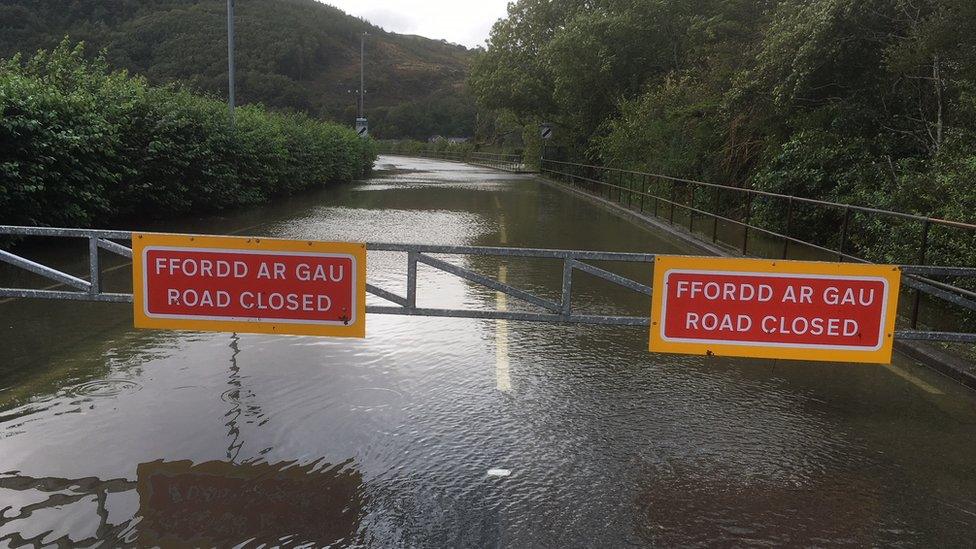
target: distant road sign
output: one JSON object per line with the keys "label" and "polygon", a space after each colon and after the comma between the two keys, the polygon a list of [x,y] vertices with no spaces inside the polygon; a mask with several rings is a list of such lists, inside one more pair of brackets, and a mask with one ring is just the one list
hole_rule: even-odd
{"label": "distant road sign", "polygon": [[654,287],[651,316],[650,350],[656,352],[805,360],[875,363],[890,363],[901,271],[896,266],[810,262],[666,256],[658,256],[655,261]]}
{"label": "distant road sign", "polygon": [[364,138],[368,137],[368,122],[366,118],[356,118],[356,129],[357,133],[360,137]]}
{"label": "distant road sign", "polygon": [[133,233],[133,287],[135,326],[141,328],[356,337],[365,337],[365,293],[366,261],[364,244],[336,243],[251,238]]}
{"label": "distant road sign", "polygon": [[540,125],[540,135],[542,139],[547,140],[551,139],[553,131],[551,124],[544,123]]}

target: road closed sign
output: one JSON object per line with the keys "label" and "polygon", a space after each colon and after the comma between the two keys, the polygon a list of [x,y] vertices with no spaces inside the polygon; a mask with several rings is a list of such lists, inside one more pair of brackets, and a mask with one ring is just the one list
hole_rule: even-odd
{"label": "road closed sign", "polygon": [[890,363],[901,271],[896,266],[839,263],[663,256],[655,260],[654,287],[651,316],[650,350],[656,352],[782,359],[874,363]]}
{"label": "road closed sign", "polygon": [[135,326],[139,328],[354,337],[365,337],[366,248],[364,244],[339,243],[252,238],[134,233],[133,238],[133,285]]}

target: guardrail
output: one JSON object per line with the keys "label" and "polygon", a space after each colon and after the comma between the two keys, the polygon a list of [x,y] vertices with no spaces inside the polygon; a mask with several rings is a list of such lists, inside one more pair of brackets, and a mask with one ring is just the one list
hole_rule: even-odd
{"label": "guardrail", "polygon": [[470,154],[467,161],[468,163],[517,173],[524,173],[528,171],[522,155],[510,154],[482,153],[476,152]]}
{"label": "guardrail", "polygon": [[[761,235],[780,243],[775,255],[786,260],[789,256],[791,246],[803,247],[839,261],[873,262],[854,253],[858,220],[864,226],[882,219],[917,225],[917,244],[901,246],[916,253],[913,264],[904,265],[904,284],[915,290],[909,315],[911,328],[918,328],[920,296],[925,294],[971,311],[976,311],[976,291],[932,278],[963,279],[976,278],[976,268],[965,266],[940,266],[927,264],[933,229],[959,232],[958,242],[976,242],[976,225],[862,206],[852,205],[704,182],[637,171],[553,160],[543,158],[540,173],[641,213],[650,213],[673,224],[687,224],[688,231],[717,243],[728,245],[745,255],[750,254],[750,236]],[[836,241],[833,246],[797,236],[797,218],[816,219],[822,224],[829,224],[833,215]],[[720,236],[720,223],[741,230],[741,240],[735,241]],[[774,218],[782,223],[779,227],[761,226],[756,212],[761,206],[766,208],[764,219]],[[761,255],[771,256],[768,244]],[[898,232],[903,235],[910,232],[901,227]]]}
{"label": "guardrail", "polygon": [[[639,263],[653,267],[655,254],[523,248],[372,243],[366,245],[369,251],[397,252],[406,254],[406,296],[367,282],[367,292],[394,305],[367,305],[367,313],[422,316],[517,320],[561,323],[648,326],[649,318],[645,316],[599,315],[580,313],[573,308],[573,274],[579,271],[610,282],[644,296],[652,295],[652,287],[592,264],[593,261]],[[7,226],[0,226],[0,235],[27,237],[46,237],[87,239],[89,252],[87,278],[35,262],[12,252],[0,250],[0,261],[49,279],[56,284],[47,288],[0,288],[0,298],[29,298],[126,303],[132,301],[132,293],[105,293],[102,288],[99,249],[130,259],[132,248],[116,241],[131,241],[132,232],[123,231]],[[418,264],[423,264],[509,296],[534,307],[536,311],[458,308],[427,308],[418,306]],[[487,256],[549,261],[558,260],[562,262],[562,276],[558,302],[434,256]],[[897,339],[976,343],[976,333],[908,330],[896,330]],[[947,267],[902,265],[903,273],[910,276],[939,275],[976,278],[976,269]],[[959,302],[976,310],[976,300]],[[932,288],[936,295],[944,290]],[[60,289],[66,286],[74,290]]]}
{"label": "guardrail", "polygon": [[505,154],[481,152],[433,151],[425,151],[413,153],[403,152],[381,151],[382,154],[398,155],[468,163],[469,164],[497,169],[514,173],[527,173],[531,172],[525,162],[523,155],[515,154]]}

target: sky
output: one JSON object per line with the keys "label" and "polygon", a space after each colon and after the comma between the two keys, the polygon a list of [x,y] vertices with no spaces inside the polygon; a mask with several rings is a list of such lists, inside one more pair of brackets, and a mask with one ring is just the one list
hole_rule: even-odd
{"label": "sky", "polygon": [[492,25],[496,20],[505,16],[508,0],[320,0],[352,15],[361,17],[385,30],[403,34],[414,34],[464,45],[470,48],[484,45]]}

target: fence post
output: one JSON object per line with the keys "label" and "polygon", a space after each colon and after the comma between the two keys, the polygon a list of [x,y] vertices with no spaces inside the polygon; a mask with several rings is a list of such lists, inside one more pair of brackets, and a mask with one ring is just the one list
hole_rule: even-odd
{"label": "fence post", "polygon": [[408,254],[407,279],[407,309],[416,309],[417,285],[417,265],[418,253],[411,250]]}
{"label": "fence post", "polygon": [[694,185],[689,185],[690,196],[689,197],[689,208],[688,212],[689,216],[689,232],[693,232],[694,213],[695,206],[694,208],[695,189]]}
{"label": "fence post", "polygon": [[[917,264],[924,265],[926,258],[930,227],[930,222],[928,218],[924,221],[921,242]],[[920,305],[920,291],[915,288],[911,316],[911,328],[916,330],[918,321]]]}
{"label": "fence post", "polygon": [[619,172],[618,170],[617,193],[618,193],[617,202],[621,205],[623,205],[622,195],[623,185],[624,173],[621,169]]}
{"label": "fence post", "polygon": [[791,195],[788,200],[788,204],[786,222],[785,230],[784,235],[787,238],[784,238],[783,255],[783,259],[786,259],[788,255],[789,237],[791,232],[791,228],[793,211],[793,199]]}
{"label": "fence post", "polygon": [[98,238],[95,236],[89,236],[89,258],[90,284],[89,293],[92,295],[98,295],[101,291],[99,256]]}
{"label": "fence post", "polygon": [[[659,217],[659,197],[660,189],[657,189],[655,193],[654,194],[654,213],[655,217]],[[657,181],[659,187],[659,178]]]}
{"label": "fence post", "polygon": [[844,262],[845,258],[844,250],[847,240],[849,220],[850,220],[850,208],[846,206],[842,228],[841,239],[838,251],[838,259],[840,262]]}
{"label": "fence post", "polygon": [[563,264],[563,269],[561,293],[561,314],[565,317],[570,316],[572,311],[572,267],[569,259],[564,257]]}
{"label": "fence post", "polygon": [[628,201],[628,209],[632,209],[633,195],[633,179],[632,174],[628,173],[627,176]]}
{"label": "fence post", "polygon": [[644,212],[644,208],[645,200],[647,192],[647,174],[642,174],[642,191],[640,199],[640,210],[642,214]]}
{"label": "fence post", "polygon": [[616,186],[613,186],[612,179],[612,172],[610,177],[608,177],[608,181],[611,185],[610,190],[612,194],[615,187],[618,194],[616,202],[622,204],[622,195],[621,190],[623,173],[618,171],[617,174],[617,181]]}
{"label": "fence post", "polygon": [[671,192],[670,193],[670,206],[669,221],[672,225],[674,222],[675,205],[676,197],[676,189],[673,181],[669,183]]}
{"label": "fence post", "polygon": [[749,230],[749,225],[751,221],[751,214],[753,198],[753,195],[750,193],[748,197],[746,213],[743,227],[744,231],[742,249],[742,254],[747,255],[748,240]]}
{"label": "fence post", "polygon": [[713,226],[712,239],[713,243],[717,242],[718,223],[719,221],[718,217],[719,213],[720,205],[720,199],[721,187],[714,187],[715,191],[715,195],[713,207]]}

